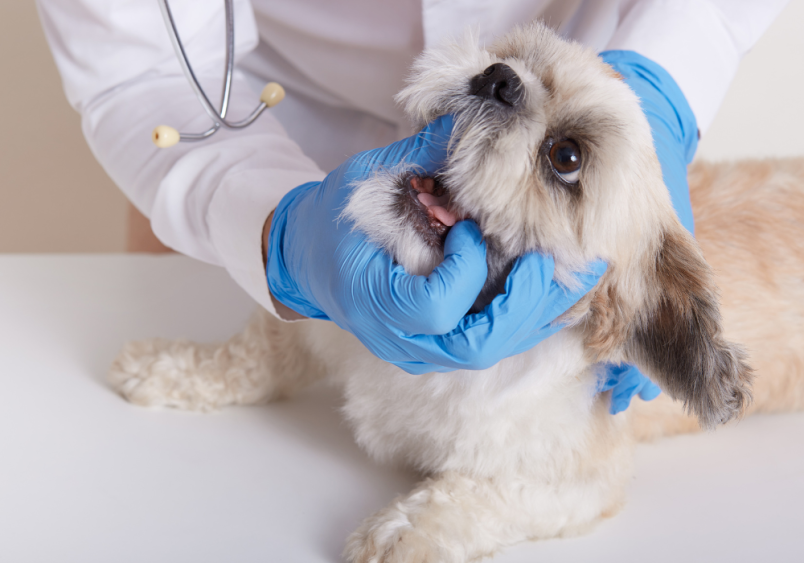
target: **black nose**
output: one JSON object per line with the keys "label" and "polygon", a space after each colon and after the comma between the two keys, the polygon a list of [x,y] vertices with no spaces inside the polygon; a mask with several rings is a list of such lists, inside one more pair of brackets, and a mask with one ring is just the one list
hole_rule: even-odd
{"label": "black nose", "polygon": [[470,82],[470,93],[477,96],[511,107],[515,107],[522,97],[522,81],[510,66],[502,63],[496,63],[486,68],[483,73],[472,78]]}

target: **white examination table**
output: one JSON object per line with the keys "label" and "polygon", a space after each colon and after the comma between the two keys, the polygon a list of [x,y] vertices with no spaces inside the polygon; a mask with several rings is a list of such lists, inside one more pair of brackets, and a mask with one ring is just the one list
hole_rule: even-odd
{"label": "white examination table", "polygon": [[[223,271],[179,256],[91,255],[30,256],[0,255],[0,561],[10,563],[338,562],[345,538],[365,517],[414,485],[415,475],[374,464],[354,445],[349,430],[337,414],[338,395],[320,386],[291,401],[259,407],[235,407],[210,415],[138,408],[123,402],[104,382],[107,367],[125,340],[158,336],[209,341],[227,338],[242,326],[254,306]],[[584,537],[518,545],[497,556],[494,563],[557,561],[609,563],[652,562],[804,562],[804,415],[757,416],[713,433],[670,439],[639,447],[636,473],[625,510]]]}

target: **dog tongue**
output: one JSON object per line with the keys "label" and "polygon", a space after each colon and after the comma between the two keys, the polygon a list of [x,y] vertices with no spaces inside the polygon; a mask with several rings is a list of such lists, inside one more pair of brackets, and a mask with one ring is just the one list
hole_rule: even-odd
{"label": "dog tongue", "polygon": [[439,206],[432,206],[434,207],[429,207],[436,219],[437,219],[446,226],[451,227],[457,222],[457,218],[456,214],[450,211],[446,208]]}
{"label": "dog tongue", "polygon": [[449,198],[448,196],[437,197],[428,193],[422,192],[417,195],[420,202],[428,208],[435,218],[446,226],[451,227],[457,222],[457,215],[446,207],[443,205],[448,204]]}

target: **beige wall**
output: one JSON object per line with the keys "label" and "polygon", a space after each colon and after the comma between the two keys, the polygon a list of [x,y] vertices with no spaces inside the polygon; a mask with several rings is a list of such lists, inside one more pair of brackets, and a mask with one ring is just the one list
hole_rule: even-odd
{"label": "beige wall", "polygon": [[0,252],[81,252],[120,251],[124,250],[126,201],[92,156],[81,134],[79,116],[68,104],[63,94],[60,79],[45,41],[33,0],[1,0],[0,5],[0,101],[3,133],[0,137]]}
{"label": "beige wall", "polygon": [[[0,106],[3,112],[3,135],[0,139],[0,252],[79,252],[122,251],[125,246],[126,201],[94,160],[81,136],[79,117],[65,101],[58,76],[39,25],[33,0],[0,0]],[[804,155],[804,35],[804,0],[792,0],[783,14],[745,60],[717,119],[701,143],[698,155],[712,159],[796,155]]]}
{"label": "beige wall", "polygon": [[791,0],[780,16],[750,52],[745,57],[714,122],[699,146],[698,156],[710,160],[796,156],[804,156],[804,0]]}

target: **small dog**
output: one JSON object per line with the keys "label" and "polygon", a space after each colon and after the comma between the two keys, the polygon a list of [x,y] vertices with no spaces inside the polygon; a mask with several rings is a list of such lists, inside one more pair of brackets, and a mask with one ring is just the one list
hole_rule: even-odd
{"label": "small dog", "polygon": [[[416,62],[408,85],[398,97],[419,127],[445,113],[457,116],[447,167],[438,178],[422,178],[409,169],[386,170],[357,186],[343,214],[412,273],[427,274],[443,259],[443,241],[450,224],[467,216],[477,221],[488,244],[489,278],[472,310],[480,310],[501,292],[514,259],[530,251],[546,252],[555,257],[555,280],[569,288],[589,261],[602,258],[610,266],[595,288],[559,319],[569,326],[530,350],[487,369],[411,376],[371,355],[353,336],[324,321],[284,323],[260,311],[244,331],[221,346],[157,340],[128,344],[110,369],[111,383],[132,403],[202,410],[285,398],[325,374],[344,386],[346,418],[352,423],[357,441],[375,459],[410,465],[427,476],[415,489],[372,516],[348,539],[345,555],[351,562],[468,561],[522,540],[579,534],[620,509],[631,476],[634,440],[712,427],[753,411],[799,409],[804,400],[804,161],[786,161],[694,166],[689,175],[697,225],[697,243],[676,219],[638,99],[618,75],[589,49],[565,41],[539,23],[512,32],[487,51],[470,39],[426,52]],[[656,402],[636,403],[622,415],[608,414],[609,395],[596,392],[604,361],[634,363],[666,392]],[[751,390],[753,373],[744,350],[730,339],[746,344],[759,376]],[[722,313],[718,300],[718,283],[723,290]]]}

